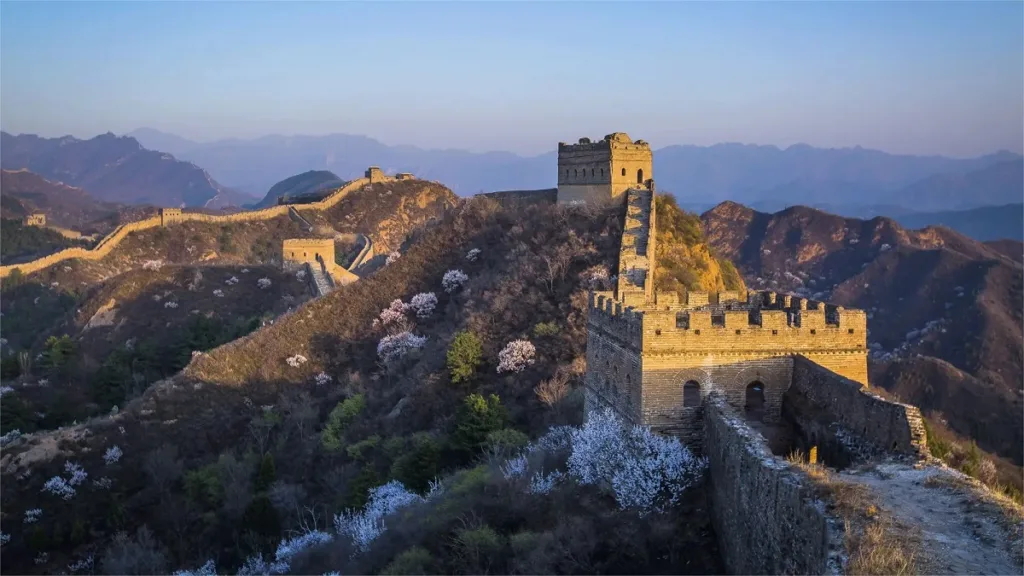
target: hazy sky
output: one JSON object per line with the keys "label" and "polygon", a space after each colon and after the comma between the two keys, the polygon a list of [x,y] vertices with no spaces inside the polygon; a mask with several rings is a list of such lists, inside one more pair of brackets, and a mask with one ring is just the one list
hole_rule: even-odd
{"label": "hazy sky", "polygon": [[1024,2],[953,2],[559,3],[410,3],[16,2],[4,1],[0,10],[0,123],[5,131],[85,137],[148,126],[197,140],[280,134],[362,133],[390,144],[538,153],[555,149],[555,143],[622,130],[657,145],[732,142],[786,145],[801,142],[827,147],[860,145],[892,152],[968,156],[1004,149],[1022,152],[1024,136]]}

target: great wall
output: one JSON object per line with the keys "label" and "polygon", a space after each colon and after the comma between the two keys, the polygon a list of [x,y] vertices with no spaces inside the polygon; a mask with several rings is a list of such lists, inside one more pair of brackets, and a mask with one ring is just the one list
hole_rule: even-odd
{"label": "great wall", "polygon": [[[324,211],[334,206],[354,191],[371,184],[410,180],[416,178],[410,173],[400,173],[393,177],[385,174],[378,167],[372,166],[365,173],[365,177],[351,181],[319,201],[305,204],[283,204],[264,209],[225,215],[215,215],[187,212],[174,208],[161,208],[158,216],[120,225],[91,249],[77,247],[69,248],[29,262],[11,265],[0,266],[0,278],[8,277],[15,269],[24,274],[32,274],[60,262],[72,259],[99,260],[105,257],[130,234],[134,232],[192,221],[221,224],[267,220],[293,214],[304,220],[301,215],[302,211]],[[350,279],[354,265],[344,269],[339,267],[335,270],[341,283]],[[364,253],[359,265],[368,259]],[[372,252],[372,244],[367,240],[366,244]]]}
{"label": "great wall", "polygon": [[[864,312],[772,292],[689,292],[684,296],[654,290],[657,225],[654,182],[642,140],[630,145],[628,136],[616,132],[597,145],[583,138],[578,146],[559,145],[559,204],[625,202],[625,211],[615,290],[590,293],[584,385],[585,412],[610,408],[625,421],[678,437],[709,460],[712,519],[728,572],[743,574],[844,573],[848,569],[851,527],[823,502],[823,480],[787,458],[799,450],[812,455],[810,463],[839,471],[843,482],[873,487],[872,497],[890,504],[885,512],[895,518],[899,530],[935,530],[921,537],[925,557],[918,565],[927,573],[1022,573],[1020,531],[1003,530],[1016,521],[1000,512],[991,517],[976,516],[971,520],[1004,539],[981,546],[964,526],[932,526],[942,519],[888,493],[906,494],[909,501],[943,500],[953,502],[992,497],[985,488],[942,466],[929,454],[923,418],[916,407],[884,399],[868,388],[867,351],[867,319]],[[575,183],[572,174],[627,174],[624,164],[637,169],[636,182]],[[952,488],[942,493],[915,478],[939,478]],[[974,554],[987,566],[982,572],[960,561]],[[893,484],[868,476],[886,468]]]}

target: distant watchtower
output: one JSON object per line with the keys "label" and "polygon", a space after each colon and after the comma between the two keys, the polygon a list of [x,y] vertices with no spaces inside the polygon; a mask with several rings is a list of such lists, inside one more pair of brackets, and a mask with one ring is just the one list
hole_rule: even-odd
{"label": "distant watchtower", "polygon": [[649,144],[642,140],[632,141],[626,133],[617,132],[606,136],[601,141],[593,142],[588,138],[580,138],[577,144],[558,143],[558,203],[601,203],[620,197],[630,188],[648,187],[653,177],[652,151]]}
{"label": "distant watchtower", "polygon": [[33,213],[25,217],[23,224],[26,226],[35,226],[46,227],[46,217],[45,213]]}

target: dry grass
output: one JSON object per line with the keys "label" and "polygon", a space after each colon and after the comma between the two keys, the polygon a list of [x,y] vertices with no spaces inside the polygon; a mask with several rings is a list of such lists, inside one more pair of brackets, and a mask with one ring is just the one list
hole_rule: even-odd
{"label": "dry grass", "polygon": [[847,558],[846,573],[853,575],[891,575],[914,574],[918,572],[917,558],[920,548],[920,541],[914,532],[896,522],[880,507],[871,491],[865,486],[840,480],[831,470],[819,464],[808,464],[802,452],[798,451],[787,456],[787,461],[799,468],[811,478],[819,496],[831,504],[834,512],[844,522],[845,542]]}

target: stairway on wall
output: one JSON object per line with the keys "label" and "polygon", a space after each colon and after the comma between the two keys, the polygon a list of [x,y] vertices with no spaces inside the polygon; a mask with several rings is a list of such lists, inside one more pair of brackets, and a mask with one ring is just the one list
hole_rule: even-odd
{"label": "stairway on wall", "polygon": [[289,216],[295,221],[305,228],[307,232],[313,232],[313,225],[304,217],[293,207],[289,205]]}
{"label": "stairway on wall", "polygon": [[651,212],[653,208],[654,192],[643,189],[629,189],[627,193],[627,207],[623,229],[620,252],[617,289],[620,295],[626,292],[644,292],[650,273],[651,259],[648,253],[651,229]]}
{"label": "stairway on wall", "polygon": [[328,277],[326,273],[321,266],[310,264],[308,267],[313,283],[316,292],[316,296],[323,296],[333,291],[334,287],[333,283]]}

